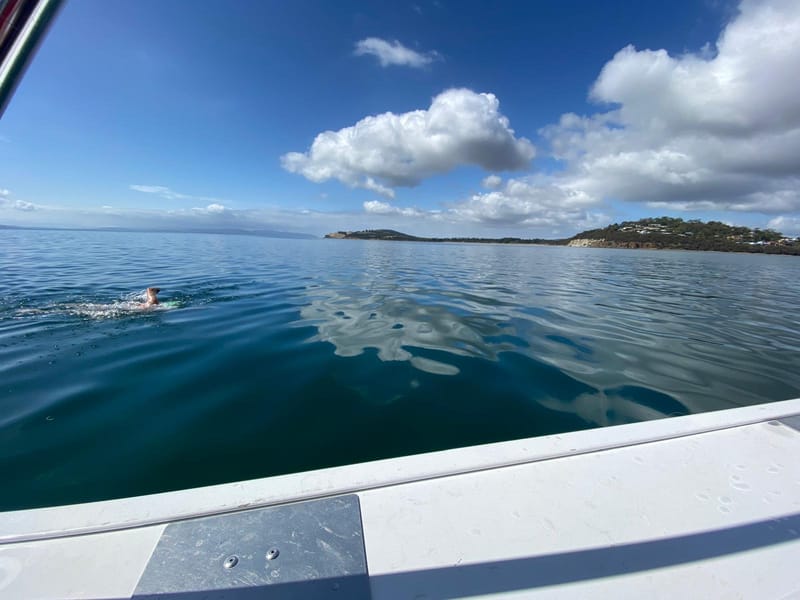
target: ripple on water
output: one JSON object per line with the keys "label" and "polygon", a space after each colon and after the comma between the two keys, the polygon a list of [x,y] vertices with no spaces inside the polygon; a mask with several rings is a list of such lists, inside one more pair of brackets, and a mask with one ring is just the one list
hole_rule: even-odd
{"label": "ripple on water", "polygon": [[[780,257],[559,248],[277,240],[242,236],[11,231],[0,239],[0,480],[6,482],[0,508],[79,501],[274,474],[458,446],[604,426],[800,396],[796,351],[800,349],[800,321],[794,308],[800,289],[799,262]],[[165,299],[178,302],[178,310],[141,311],[136,305],[146,285],[159,285]],[[747,491],[744,464],[729,484],[736,493]],[[276,442],[283,450],[278,458],[270,450]],[[779,464],[762,467],[777,475]]]}

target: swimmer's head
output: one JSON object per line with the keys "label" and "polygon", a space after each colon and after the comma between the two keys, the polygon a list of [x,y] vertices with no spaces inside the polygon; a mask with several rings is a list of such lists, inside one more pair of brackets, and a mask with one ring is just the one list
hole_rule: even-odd
{"label": "swimmer's head", "polygon": [[146,305],[153,305],[159,303],[157,295],[160,292],[160,288],[152,287],[148,287],[146,291]]}

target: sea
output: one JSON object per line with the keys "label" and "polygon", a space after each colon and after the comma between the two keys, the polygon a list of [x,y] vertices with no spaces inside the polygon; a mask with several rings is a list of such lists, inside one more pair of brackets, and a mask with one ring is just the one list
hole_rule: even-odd
{"label": "sea", "polygon": [[[445,449],[664,418],[800,397],[800,257],[702,252],[633,250],[516,245],[285,239],[220,234],[2,230],[0,244],[0,511],[100,500],[249,479]],[[140,302],[147,286],[161,287],[161,306],[144,310]]]}

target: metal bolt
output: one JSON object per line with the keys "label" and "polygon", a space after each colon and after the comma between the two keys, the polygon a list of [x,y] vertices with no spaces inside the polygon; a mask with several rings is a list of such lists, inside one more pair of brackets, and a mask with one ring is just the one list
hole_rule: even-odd
{"label": "metal bolt", "polygon": [[279,555],[279,550],[276,548],[271,548],[266,554],[266,559],[268,560],[272,560],[276,559]]}
{"label": "metal bolt", "polygon": [[226,569],[230,569],[234,567],[238,564],[239,558],[235,555],[231,555],[224,561],[223,566]]}

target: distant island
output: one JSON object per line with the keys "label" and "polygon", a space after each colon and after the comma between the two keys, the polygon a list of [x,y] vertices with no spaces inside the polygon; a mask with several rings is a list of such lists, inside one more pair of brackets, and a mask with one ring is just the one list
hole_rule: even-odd
{"label": "distant island", "polygon": [[323,237],[330,239],[347,239],[370,240],[401,241],[434,242],[490,243],[523,244],[562,245],[566,245],[569,240],[535,239],[526,239],[513,237],[497,238],[455,237],[419,237],[388,229],[379,229],[375,230],[353,231],[343,231],[327,234]]}
{"label": "distant island", "polygon": [[415,236],[388,229],[356,231],[343,231],[327,234],[325,238],[333,239],[440,242],[551,245],[579,247],[670,249],[800,255],[800,238],[791,238],[771,229],[764,229],[732,226],[716,221],[684,220],[679,218],[657,217],[612,224],[604,228],[584,231],[570,238],[560,239],[529,239],[513,237],[493,238],[459,237],[440,238]]}

